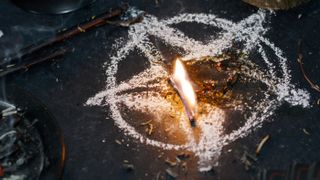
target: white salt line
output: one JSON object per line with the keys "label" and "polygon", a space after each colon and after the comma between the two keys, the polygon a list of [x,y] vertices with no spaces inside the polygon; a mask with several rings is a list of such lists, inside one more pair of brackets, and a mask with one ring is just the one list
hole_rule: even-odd
{"label": "white salt line", "polygon": [[265,62],[267,65],[269,69],[268,72],[269,70],[269,75],[275,75],[275,69],[274,65],[270,62],[267,56],[265,51],[260,43],[258,45],[258,50],[260,53],[262,58]]}
{"label": "white salt line", "polygon": [[196,14],[191,14],[186,13],[175,16],[175,17],[162,20],[161,22],[167,25],[179,24],[179,23],[183,22],[187,22],[203,24],[209,25],[224,29],[227,29],[234,25],[234,23],[230,21],[223,19],[211,14],[206,14],[202,13]]}
{"label": "white salt line", "polygon": [[290,70],[288,69],[287,64],[287,60],[284,56],[282,50],[277,47],[267,39],[263,37],[259,37],[260,41],[261,41],[271,48],[274,52],[277,57],[278,57],[279,63],[281,67],[281,69],[283,73],[284,83],[289,84],[291,80]]}
{"label": "white salt line", "polygon": [[200,119],[198,123],[201,129],[202,133],[199,144],[197,144],[194,148],[195,155],[199,157],[199,170],[202,171],[211,167],[213,164],[216,165],[219,155],[220,157],[222,147],[220,143],[220,140],[222,136],[223,128],[222,124],[225,118],[225,114],[223,110],[216,108],[211,108],[212,110],[205,116],[203,115]]}
{"label": "white salt line", "polygon": [[264,103],[260,103],[257,108],[258,109],[263,109],[263,113],[265,114],[259,117],[258,116],[259,113],[255,112],[248,118],[244,126],[234,131],[230,134],[225,136],[223,140],[223,141],[225,145],[236,140],[237,139],[242,138],[246,136],[254,130],[256,130],[252,128],[260,128],[263,122],[264,121],[272,115],[273,115],[274,111],[279,105],[280,104],[276,101],[275,100],[271,101],[267,101]]}

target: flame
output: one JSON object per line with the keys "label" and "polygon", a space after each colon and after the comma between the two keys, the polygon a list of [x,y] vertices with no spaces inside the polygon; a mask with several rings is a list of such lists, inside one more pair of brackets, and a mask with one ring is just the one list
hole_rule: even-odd
{"label": "flame", "polygon": [[184,106],[189,106],[185,108],[187,109],[191,109],[192,110],[191,114],[194,115],[197,103],[196,99],[196,95],[190,80],[186,71],[180,59],[177,59],[175,63],[175,66],[173,76],[172,76],[176,84],[177,84],[180,95],[186,102],[184,103],[188,103]]}

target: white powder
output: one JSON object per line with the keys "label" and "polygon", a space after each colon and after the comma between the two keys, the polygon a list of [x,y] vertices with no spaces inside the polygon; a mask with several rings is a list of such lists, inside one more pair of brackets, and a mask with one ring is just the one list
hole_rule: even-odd
{"label": "white powder", "polygon": [[4,35],[2,31],[0,29],[0,38]]}
{"label": "white powder", "polygon": [[[310,96],[307,91],[296,88],[292,82],[290,73],[284,53],[264,36],[268,30],[266,20],[271,14],[266,11],[260,10],[237,23],[216,16],[212,14],[190,14],[186,13],[162,20],[152,15],[146,15],[141,23],[130,26],[128,32],[128,40],[118,39],[113,47],[115,53],[109,57],[105,64],[106,72],[106,88],[87,100],[86,105],[108,106],[115,123],[125,134],[138,140],[142,143],[168,150],[173,149],[184,149],[193,152],[199,159],[199,171],[209,171],[213,165],[217,165],[219,157],[224,146],[240,138],[246,137],[250,133],[262,126],[264,121],[271,118],[277,108],[286,101],[293,106],[309,107]],[[201,131],[199,139],[195,138],[192,130],[183,112],[177,112],[167,100],[161,96],[160,91],[167,91],[166,79],[169,72],[157,62],[163,60],[162,54],[150,40],[150,35],[155,37],[169,46],[183,50],[182,55],[184,60],[210,55],[215,56],[232,46],[232,42],[236,41],[245,45],[241,52],[246,53],[258,52],[261,56],[264,66],[258,69],[254,61],[246,60],[249,68],[243,70],[242,75],[248,78],[248,83],[256,81],[265,84],[267,88],[264,93],[264,99],[254,100],[254,95],[248,98],[255,102],[255,106],[251,107],[246,104],[236,106],[233,110],[242,112],[247,121],[244,125],[228,134],[224,133],[223,122],[227,116],[223,110],[206,104],[200,105],[207,110],[208,114],[201,114],[197,122],[197,126]],[[174,114],[179,120],[180,128],[186,136],[187,144],[171,144],[165,141],[155,140],[141,134],[123,118],[123,113],[120,109],[120,103],[130,109],[152,114],[160,124],[164,114]],[[132,51],[137,51],[150,62],[150,66],[140,73],[121,83],[116,83],[119,62],[125,61]],[[203,24],[216,27],[221,31],[216,39],[211,39],[208,44],[189,37],[171,25],[187,23]],[[272,59],[266,52],[265,48],[271,49],[277,59]],[[156,90],[134,92],[137,88],[157,88]],[[205,34],[206,37],[213,37],[212,34]]]}

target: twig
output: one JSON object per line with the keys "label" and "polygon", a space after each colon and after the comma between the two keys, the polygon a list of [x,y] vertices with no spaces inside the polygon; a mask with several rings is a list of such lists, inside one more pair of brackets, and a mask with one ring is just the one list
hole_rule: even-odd
{"label": "twig", "polygon": [[[61,56],[66,53],[66,50],[61,50],[42,58],[34,60],[31,60],[31,63],[21,63],[21,60],[17,63],[18,65],[14,64],[12,61],[25,57],[43,49],[72,38],[73,37],[88,30],[107,24],[123,27],[128,27],[131,25],[142,21],[144,13],[142,13],[129,19],[121,21],[109,21],[110,19],[121,16],[128,8],[127,4],[123,6],[112,10],[111,10],[106,13],[102,15],[98,16],[98,18],[93,17],[89,20],[79,25],[73,27],[67,30],[59,31],[60,33],[53,37],[39,42],[22,49],[16,53],[11,55],[8,57],[1,59],[5,60],[0,64],[0,78],[8,74],[18,71],[22,69],[26,69],[26,70],[32,66],[51,59]],[[9,62],[6,60],[10,60]]]}
{"label": "twig", "polygon": [[148,124],[148,135],[151,135],[153,131],[154,127],[152,124]]}
{"label": "twig", "polygon": [[262,148],[266,142],[270,139],[270,135],[266,135],[261,141],[258,146],[256,150],[256,154],[259,155],[261,151]]}
{"label": "twig", "polygon": [[309,131],[305,128],[302,129],[305,134],[307,135],[311,135]]}
{"label": "twig", "polygon": [[36,59],[31,62],[27,64],[22,64],[9,68],[5,69],[4,71],[0,72],[0,78],[5,76],[11,73],[13,73],[22,70],[27,70],[31,67],[35,65],[39,64],[43,62],[48,61],[61,56],[65,54],[67,51],[67,49],[62,49],[57,51],[45,57],[43,57]]}
{"label": "twig", "polygon": [[306,74],[303,64],[303,55],[301,50],[302,46],[302,40],[300,39],[298,43],[298,53],[297,62],[299,63],[300,69],[303,75],[304,79],[308,82],[312,89],[317,90],[315,91],[320,92],[320,89],[319,85],[316,84],[312,82],[308,76]]}
{"label": "twig", "polygon": [[177,162],[175,161],[171,161],[168,157],[165,161],[166,164],[172,167],[176,166],[177,164]]}
{"label": "twig", "polygon": [[[88,21],[81,24],[73,27],[67,30],[63,31],[59,33],[53,37],[50,38],[31,45],[26,47],[22,49],[18,52],[13,54],[8,57],[0,59],[8,60],[12,61],[33,53],[37,51],[42,49],[60,42],[62,42],[75,36],[88,30],[107,24],[111,18],[117,17],[124,13],[127,9],[129,7],[125,6],[123,7],[118,8],[111,10],[110,10],[106,13],[101,15],[97,18],[88,20]],[[2,66],[8,62],[4,61],[4,63],[1,63]]]}
{"label": "twig", "polygon": [[141,123],[140,125],[143,126],[150,124],[152,121],[153,120],[149,120],[149,121]]}

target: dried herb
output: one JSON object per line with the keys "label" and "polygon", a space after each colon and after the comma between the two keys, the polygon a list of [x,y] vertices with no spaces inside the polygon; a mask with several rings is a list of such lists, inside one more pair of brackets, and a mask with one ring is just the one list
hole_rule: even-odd
{"label": "dried herb", "polygon": [[151,124],[149,124],[148,127],[149,127],[148,130],[148,135],[151,135],[153,131],[153,127],[155,127]]}
{"label": "dried herb", "polygon": [[167,170],[166,168],[166,173],[169,177],[174,178],[174,179],[178,177],[178,174],[175,172],[170,168],[168,168]]}
{"label": "dried herb", "polygon": [[85,29],[83,29],[79,26],[76,28],[81,32],[85,32]]}
{"label": "dried herb", "polygon": [[153,120],[149,120],[149,121],[141,123],[140,125],[143,126],[150,124],[152,121]]}
{"label": "dried herb", "polygon": [[116,144],[121,145],[122,145],[121,141],[120,141],[116,139],[115,142]]}
{"label": "dried herb", "polygon": [[149,120],[149,121],[141,123],[140,125],[143,126],[147,126],[147,128],[145,130],[149,136],[150,135],[154,132],[153,131],[154,127],[152,123],[151,125],[152,120]]}
{"label": "dried herb", "polygon": [[172,167],[176,166],[177,164],[177,162],[175,161],[171,161],[171,160],[167,158],[165,161],[166,164]]}
{"label": "dried herb", "polygon": [[300,69],[302,73],[305,80],[309,83],[310,87],[318,92],[320,92],[320,86],[316,84],[311,80],[310,79],[307,75],[304,68],[303,63],[302,45],[302,40],[299,40],[298,45],[298,53],[297,62],[299,63]]}
{"label": "dried herb", "polygon": [[164,153],[162,151],[158,156],[157,158],[159,159],[163,157]]}
{"label": "dried herb", "polygon": [[186,161],[185,163],[184,161],[181,165],[182,170],[186,176],[187,172],[188,174],[188,169]]}
{"label": "dried herb", "polygon": [[221,72],[222,70],[221,62],[217,62],[219,63],[216,63],[214,67],[215,67],[218,72]]}
{"label": "dried herb", "polygon": [[261,151],[261,150],[265,144],[270,138],[270,135],[266,135],[260,142],[258,146],[257,145],[256,154],[259,155]]}

